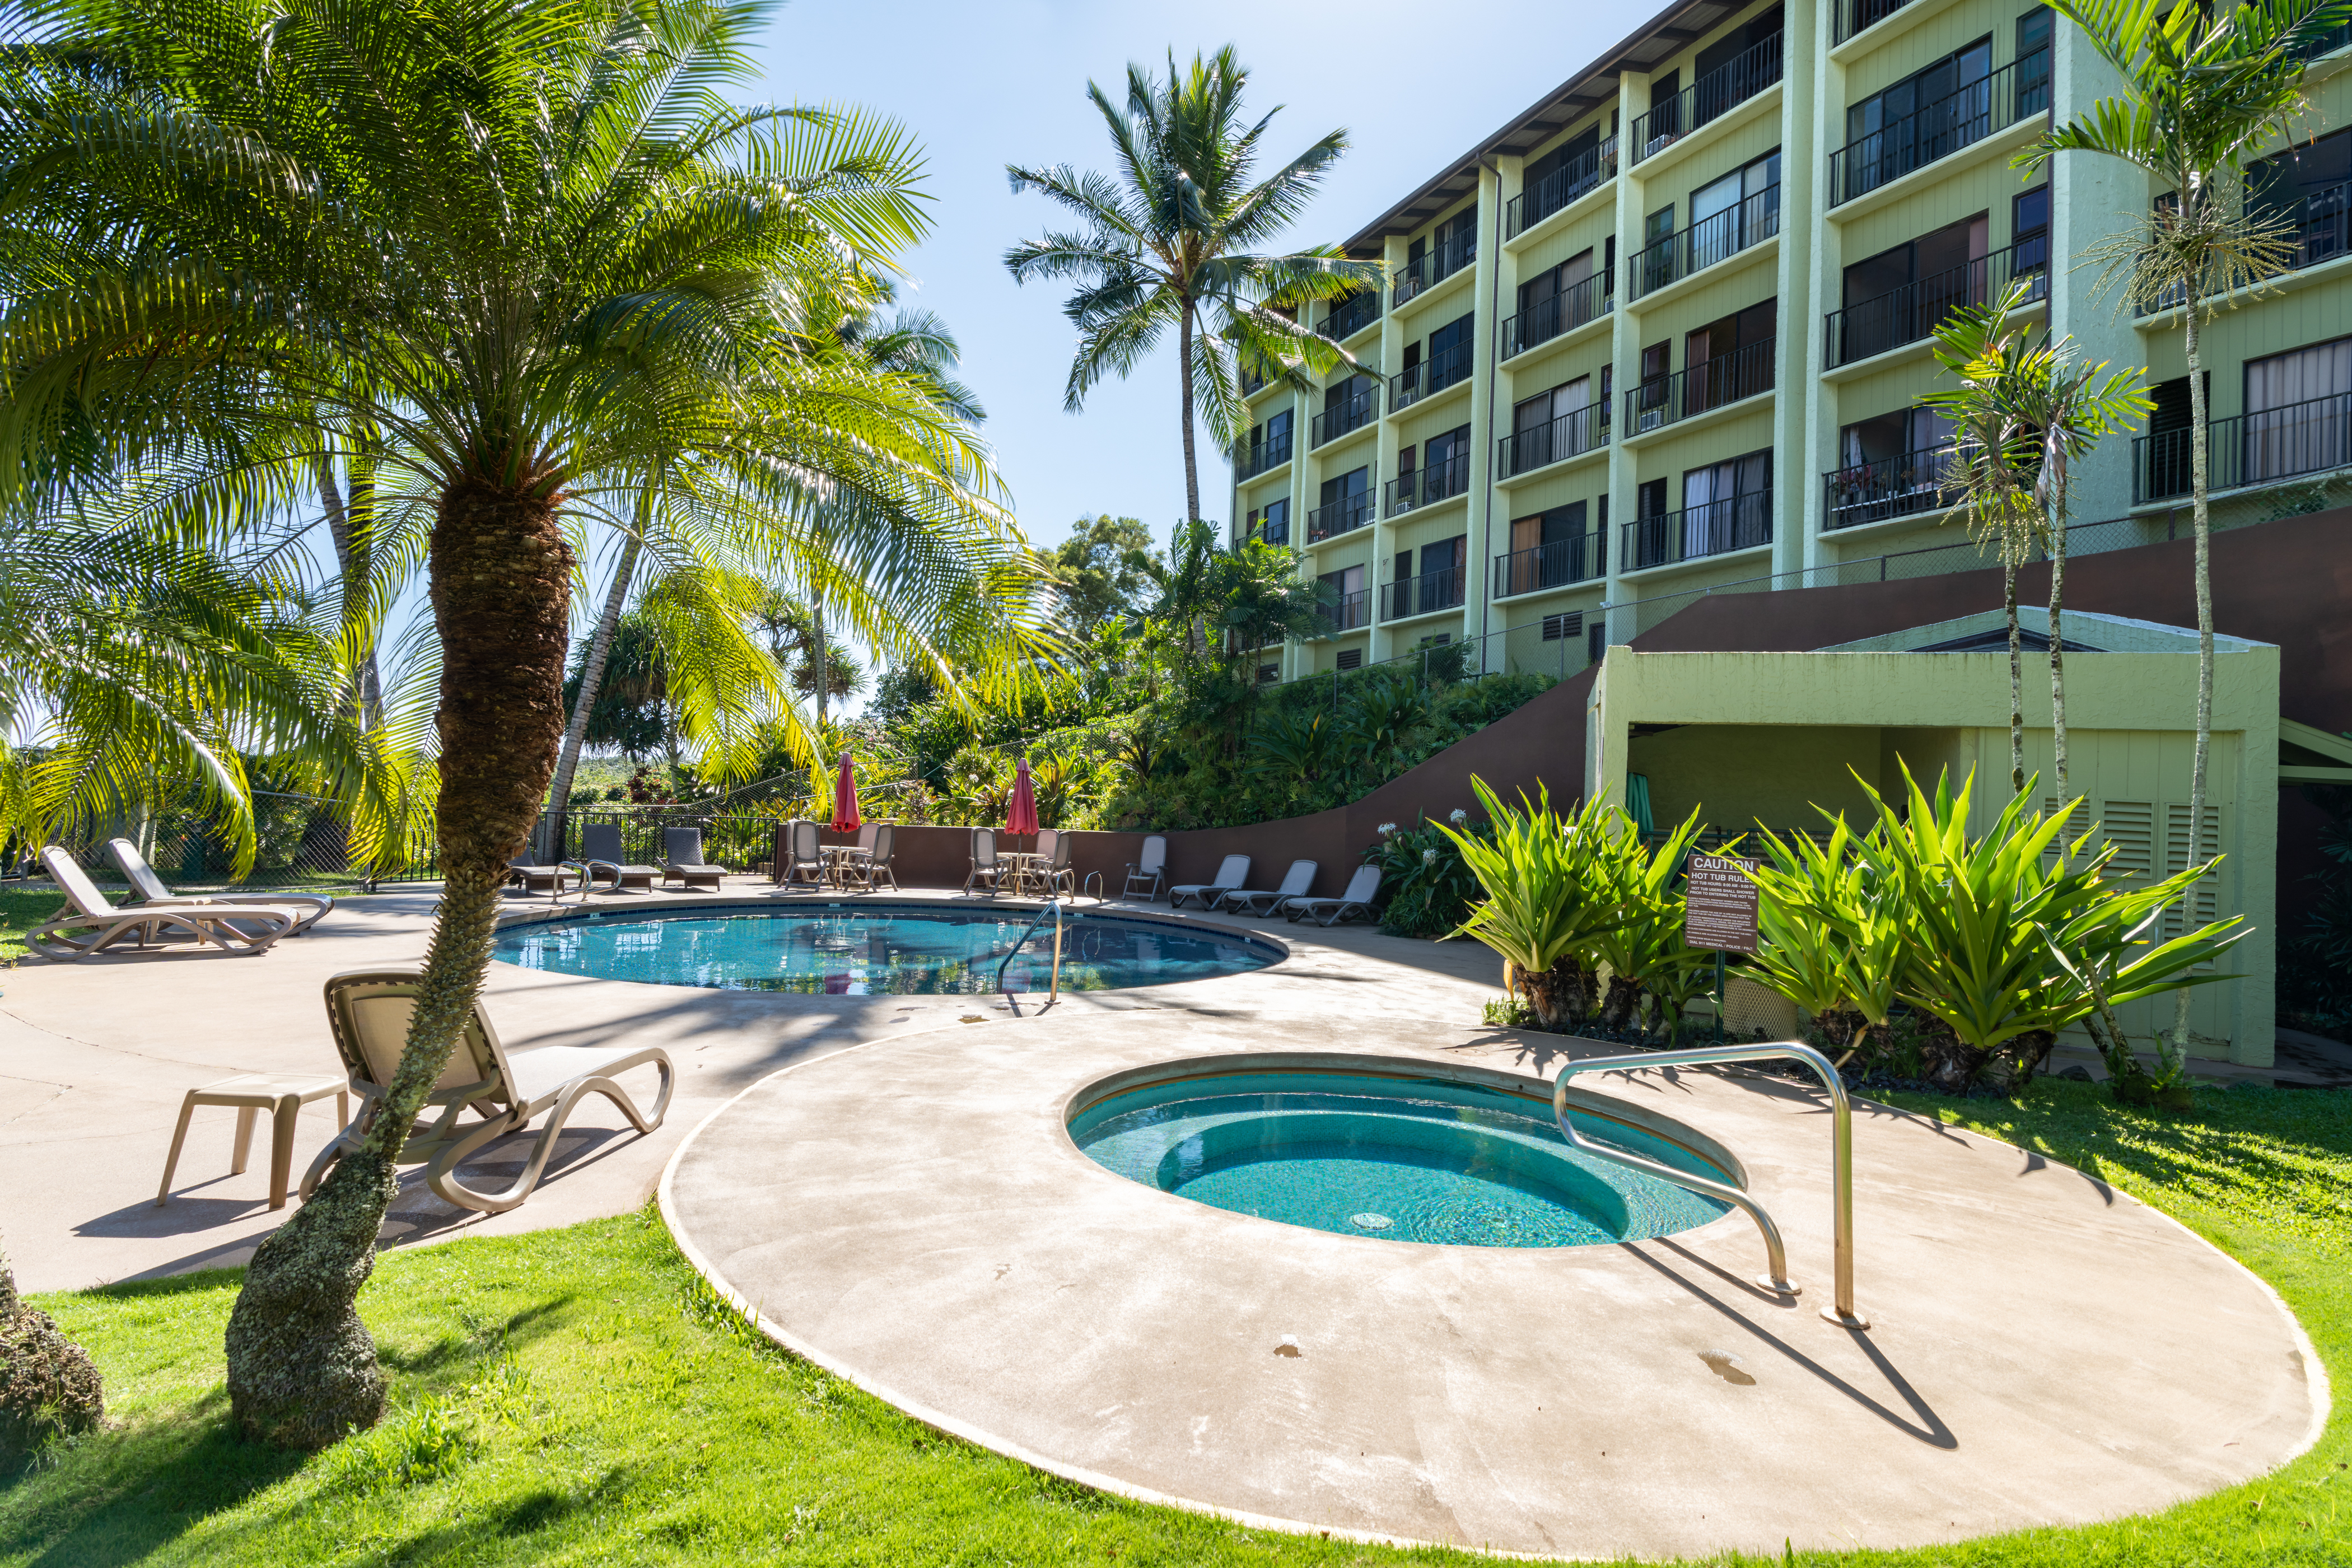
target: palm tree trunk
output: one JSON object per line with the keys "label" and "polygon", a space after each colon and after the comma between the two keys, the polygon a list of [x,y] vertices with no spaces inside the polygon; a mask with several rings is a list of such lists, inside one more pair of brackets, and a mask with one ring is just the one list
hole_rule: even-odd
{"label": "palm tree trunk", "polygon": [[814,635],[813,655],[815,679],[814,700],[818,733],[817,747],[823,751],[829,674],[821,586],[812,591],[812,619]]}
{"label": "palm tree trunk", "polygon": [[2053,737],[2053,772],[2057,800],[2063,804],[2070,798],[2068,781],[2068,749],[2063,668],[2062,605],[2066,552],[2063,503],[2054,486],[2049,506],[2049,531],[2051,541],[2051,574],[2048,632]]}
{"label": "palm tree trunk", "polygon": [[607,596],[583,661],[580,693],[567,726],[549,797],[558,826],[551,858],[559,857],[564,846],[569,798],[589,718],[601,690],[601,680],[642,543],[642,531],[630,534],[625,541]]}
{"label": "palm tree trunk", "polygon": [[[323,450],[313,457],[314,478],[336,557],[345,626],[352,623],[354,595],[362,589],[363,570],[359,562],[351,516],[358,502],[357,485],[348,507],[334,474],[331,459]],[[366,653],[356,671],[352,699],[361,725],[372,731],[381,723],[382,698],[380,669],[373,636]]]}
{"label": "palm tree trunk", "polygon": [[436,816],[445,886],[403,1056],[360,1151],[341,1160],[313,1196],[257,1249],[226,1330],[227,1384],[233,1417],[247,1436],[289,1447],[320,1449],[381,1417],[385,1381],[354,1300],[371,1272],[382,1217],[394,1192],[397,1157],[479,995],[509,859],[523,847],[544,797],[561,742],[571,553],[551,501],[467,479],[444,492],[431,544],[431,600],[444,655],[439,714],[441,787]]}
{"label": "palm tree trunk", "polygon": [[[2192,511],[2194,541],[2194,585],[2199,637],[2199,675],[2186,866],[2198,864],[2203,850],[2200,838],[2206,803],[2214,668],[2214,649],[2210,565],[2209,452],[2206,402],[2198,326],[2199,295],[2195,278],[2189,281],[2184,311],[2185,345],[2191,405]],[[2168,1081],[2188,1054],[2191,997],[2189,988],[2177,991],[2174,1026],[2162,1063]],[[2181,908],[2182,931],[2188,930],[2194,896],[2194,884],[2182,894]]]}
{"label": "palm tree trunk", "polygon": [[2004,545],[2004,605],[2007,623],[2011,694],[2011,771],[2012,796],[2024,791],[2023,747],[2023,721],[2021,690],[2021,654],[2017,600],[2017,570],[2014,562],[2008,559]]}
{"label": "palm tree trunk", "polygon": [[1181,431],[1187,499],[1187,521],[1198,520],[1201,514],[1192,394],[1193,364],[1193,322],[1190,300],[1180,301],[1180,367],[1181,377]]}

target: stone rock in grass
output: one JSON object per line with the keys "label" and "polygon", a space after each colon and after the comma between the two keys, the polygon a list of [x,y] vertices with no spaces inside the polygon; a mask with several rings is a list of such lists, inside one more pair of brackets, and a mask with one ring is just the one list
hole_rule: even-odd
{"label": "stone rock in grass", "polygon": [[60,1331],[47,1314],[22,1304],[11,1270],[0,1262],[0,1472],[16,1468],[49,1438],[77,1435],[95,1428],[103,1417],[102,1380],[87,1352]]}

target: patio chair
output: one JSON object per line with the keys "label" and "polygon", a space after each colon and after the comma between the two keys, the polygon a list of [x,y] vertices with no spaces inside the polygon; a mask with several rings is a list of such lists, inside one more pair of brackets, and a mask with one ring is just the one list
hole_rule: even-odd
{"label": "patio chair", "polygon": [[259,952],[293,930],[310,910],[288,906],[249,904],[216,909],[191,906],[150,907],[112,905],[89,879],[69,851],[52,844],[40,850],[40,860],[68,902],[26,934],[25,943],[41,955],[58,962],[72,962],[133,938],[142,945],[177,933],[229,952]]}
{"label": "patio chair", "polygon": [[664,828],[664,887],[672,879],[682,880],[689,892],[699,885],[718,891],[726,874],[726,868],[704,861],[700,828],[688,826]]}
{"label": "patio chair", "polygon": [[242,895],[187,896],[172,894],[131,841],[119,837],[109,841],[108,850],[144,907],[192,907],[223,909],[257,905],[295,909],[306,911],[289,935],[301,935],[334,907],[332,896],[295,892]]}
{"label": "patio chair", "polygon": [[976,828],[971,830],[970,848],[971,868],[961,890],[968,895],[976,883],[984,883],[992,898],[1005,868],[998,859],[993,829]]}
{"label": "patio chair", "polygon": [[520,885],[526,895],[545,891],[557,898],[567,890],[578,874],[576,868],[567,864],[541,865],[527,863],[518,857],[509,862],[509,887]]}
{"label": "patio chair", "polygon": [[627,863],[620,825],[614,823],[599,823],[582,825],[582,868],[591,889],[600,874],[607,879],[614,891],[652,890],[663,873],[657,866]]}
{"label": "patio chair", "polygon": [[1336,898],[1291,897],[1280,906],[1287,920],[1295,923],[1303,917],[1315,919],[1318,924],[1327,927],[1351,918],[1372,918],[1376,913],[1373,904],[1382,876],[1378,866],[1365,865],[1357,868],[1342,896]]}
{"label": "patio chair", "polygon": [[821,841],[819,823],[806,819],[793,819],[785,825],[774,880],[789,890],[796,876],[805,872],[810,886],[821,889],[830,884],[828,869]]}
{"label": "patio chair", "polygon": [[1232,889],[1220,896],[1212,907],[1260,915],[1271,915],[1290,899],[1307,896],[1319,865],[1314,860],[1299,859],[1292,862],[1279,888],[1274,890]]}
{"label": "patio chair", "polygon": [[[444,1071],[425,1102],[440,1113],[411,1132],[398,1159],[402,1164],[428,1164],[427,1184],[438,1196],[457,1206],[491,1214],[519,1206],[536,1187],[572,1108],[587,1094],[603,1094],[643,1134],[662,1125],[675,1077],[667,1054],[659,1047],[545,1046],[508,1052],[478,1000]],[[299,1189],[306,1201],[336,1160],[362,1148],[404,1050],[421,974],[409,971],[354,971],[333,975],[324,984],[331,1031],[360,1106],[358,1116],[318,1155]],[[498,1138],[525,1128],[542,1112],[549,1113],[515,1182],[498,1193],[480,1192],[459,1179],[456,1167]],[[642,1112],[614,1078],[642,1065],[659,1072],[659,1092],[649,1114]],[[461,1126],[459,1116],[470,1105],[479,1120]]]}
{"label": "patio chair", "polygon": [[877,889],[879,879],[887,877],[893,891],[898,889],[891,861],[895,847],[895,826],[886,823],[872,826],[872,840],[865,854],[851,857],[843,868],[844,879],[856,878],[859,885],[869,891]]}
{"label": "patio chair", "polygon": [[1144,883],[1146,902],[1156,900],[1164,879],[1168,846],[1166,836],[1155,834],[1145,837],[1139,861],[1127,865],[1122,897],[1132,897],[1139,883]]}
{"label": "patio chair", "polygon": [[1241,854],[1225,855],[1215,878],[1208,883],[1174,886],[1170,889],[1171,910],[1179,908],[1187,898],[1192,899],[1205,910],[1213,909],[1216,900],[1228,891],[1241,887],[1246,882],[1252,857]]}
{"label": "patio chair", "polygon": [[1041,829],[1036,858],[1031,862],[1031,874],[1049,897],[1058,890],[1076,896],[1076,876],[1072,864],[1075,843],[1072,834],[1066,830]]}

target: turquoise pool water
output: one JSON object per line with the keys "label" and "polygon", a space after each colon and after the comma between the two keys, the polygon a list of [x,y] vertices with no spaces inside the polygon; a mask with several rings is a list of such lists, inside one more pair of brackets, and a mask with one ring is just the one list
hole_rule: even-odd
{"label": "turquoise pool water", "polygon": [[[1522,1247],[1571,1247],[1654,1237],[1693,1228],[1727,1212],[1725,1205],[1654,1177],[1585,1155],[1566,1143],[1543,1101],[1453,1079],[1344,1074],[1239,1072],[1144,1086],[1087,1105],[1069,1123],[1074,1141],[1091,1159],[1122,1176],[1212,1206],[1324,1231],[1391,1241]],[[1631,1126],[1570,1110],[1580,1134],[1715,1181],[1729,1182],[1726,1173],[1679,1145]]]}
{"label": "turquoise pool water", "polygon": [[[714,988],[831,994],[995,994],[999,964],[1028,923],[1029,910],[894,906],[864,902],[640,916],[603,912],[507,928],[497,938],[495,956],[521,966],[583,976]],[[1064,917],[1064,990],[1116,990],[1255,970],[1283,956],[1273,945],[1201,928],[1081,911]],[[1052,968],[1053,929],[1050,921],[1033,934],[1004,973],[1003,987],[1017,994],[1047,990]]]}

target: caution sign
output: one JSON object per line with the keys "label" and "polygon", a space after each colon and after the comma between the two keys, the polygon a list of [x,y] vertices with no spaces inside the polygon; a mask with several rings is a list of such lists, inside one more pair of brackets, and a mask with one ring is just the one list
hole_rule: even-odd
{"label": "caution sign", "polygon": [[1758,889],[1745,873],[1760,868],[1760,859],[1694,853],[1687,862],[1686,907],[1684,939],[1688,947],[1751,954],[1759,949]]}

